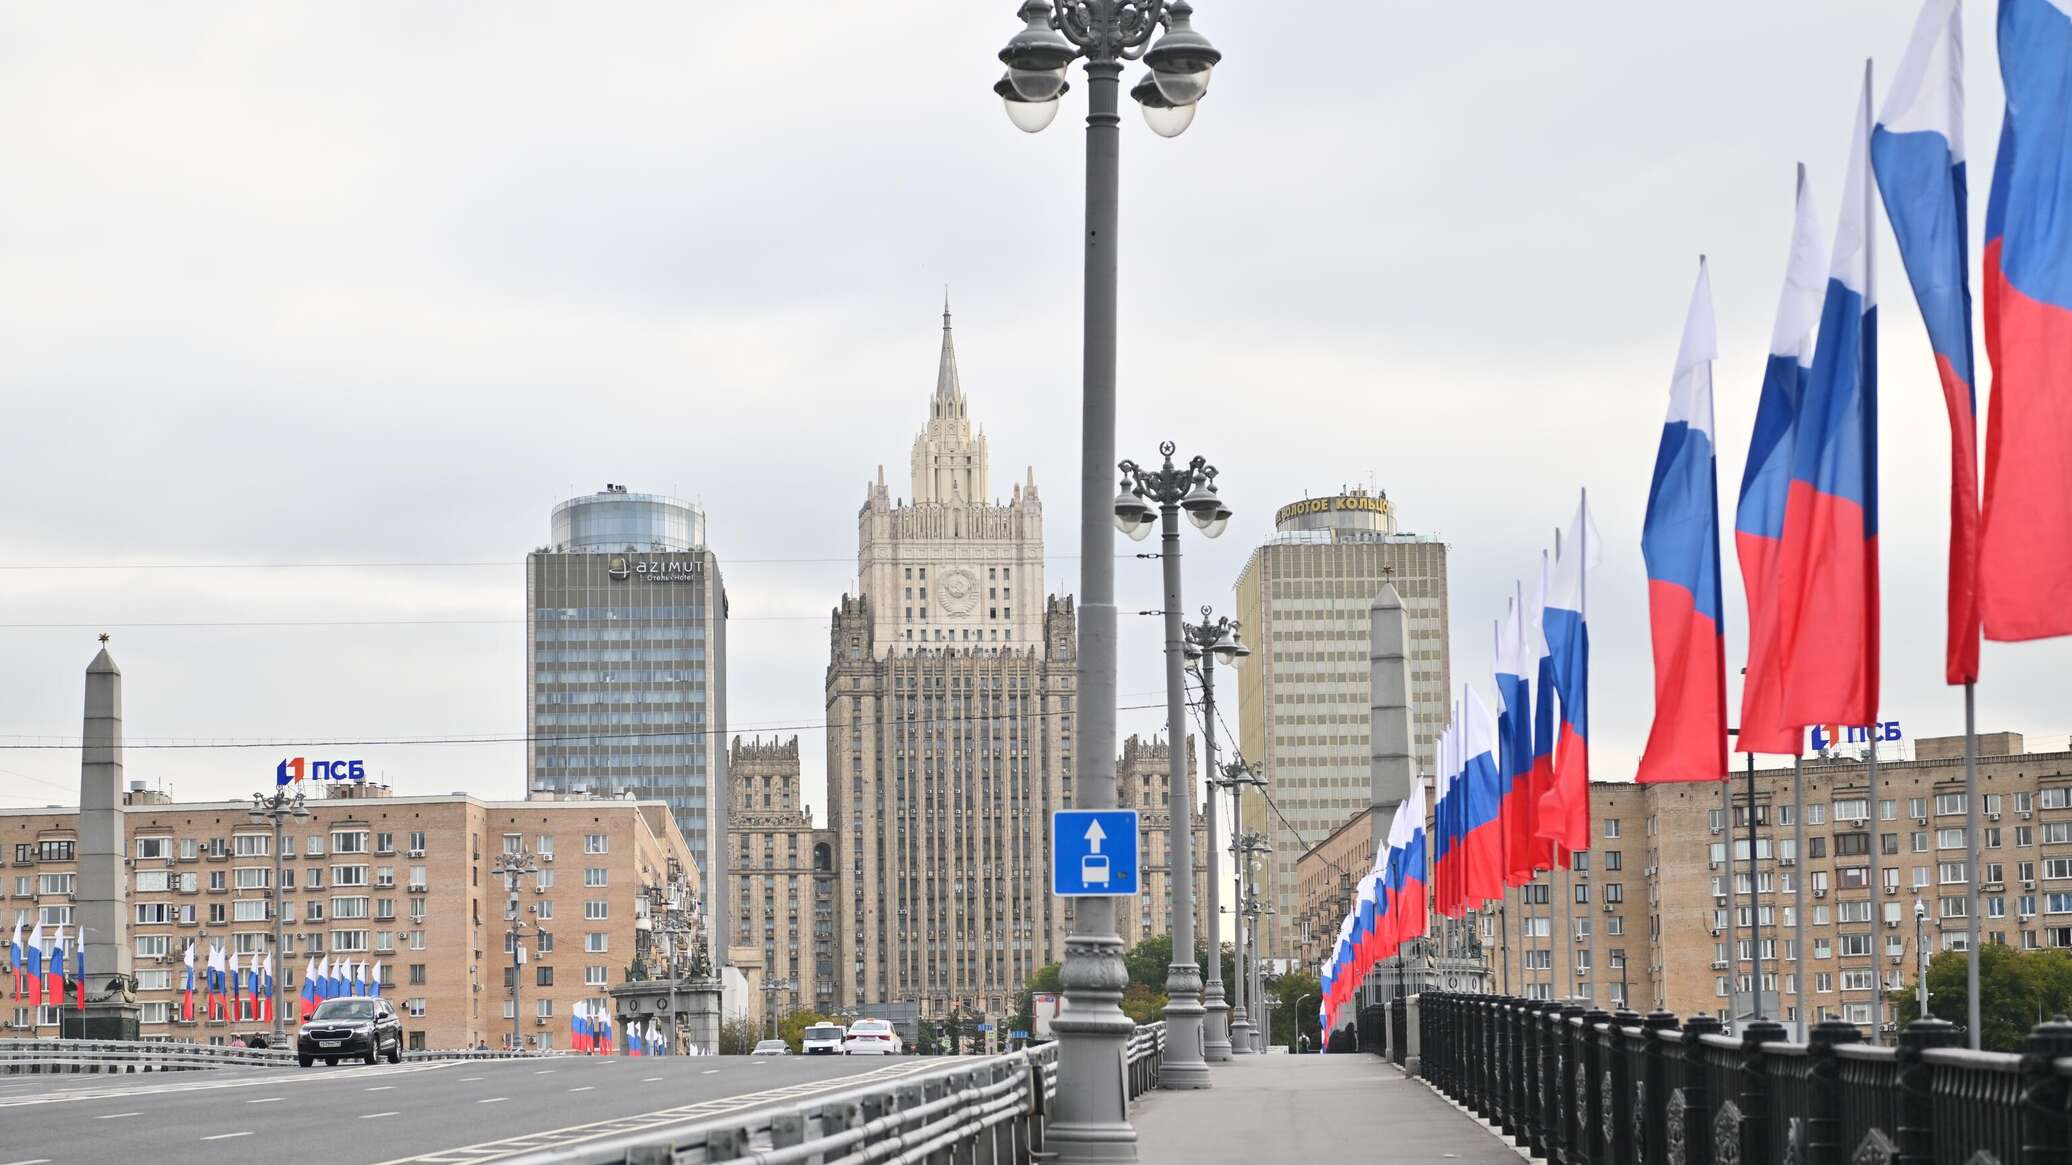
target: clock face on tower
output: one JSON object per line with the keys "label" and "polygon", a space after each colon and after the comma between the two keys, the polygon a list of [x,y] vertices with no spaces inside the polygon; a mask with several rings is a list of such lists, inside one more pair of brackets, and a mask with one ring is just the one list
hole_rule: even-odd
{"label": "clock face on tower", "polygon": [[938,582],[938,605],[946,613],[953,616],[963,616],[971,614],[977,604],[978,581],[975,574],[967,569],[959,567],[950,569],[941,576]]}

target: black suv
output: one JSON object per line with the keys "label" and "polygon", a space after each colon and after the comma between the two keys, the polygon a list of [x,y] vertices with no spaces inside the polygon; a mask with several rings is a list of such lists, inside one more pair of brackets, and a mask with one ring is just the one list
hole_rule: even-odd
{"label": "black suv", "polygon": [[386,1000],[375,998],[343,998],[323,1002],[302,1026],[297,1039],[297,1059],[301,1067],[308,1068],[320,1057],[328,1065],[335,1066],[341,1058],[359,1057],[372,1066],[384,1055],[391,1064],[401,1061],[402,1031],[400,1021]]}

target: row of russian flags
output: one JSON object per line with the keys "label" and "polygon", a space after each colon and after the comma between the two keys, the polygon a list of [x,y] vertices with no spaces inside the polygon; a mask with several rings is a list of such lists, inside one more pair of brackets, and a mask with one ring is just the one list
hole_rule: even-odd
{"label": "row of russian flags", "polygon": [[[614,1051],[617,1026],[607,1005],[586,1001],[577,1001],[571,1011],[571,1049],[581,1054],[610,1054]],[[665,1031],[658,1022],[651,1020],[644,1024],[637,1022],[627,1024],[624,1032],[627,1054],[633,1056],[658,1056],[670,1054],[669,1040]]]}
{"label": "row of russian flags", "polygon": [[1589,575],[1601,558],[1598,535],[1584,496],[1552,558],[1544,556],[1530,606],[1520,584],[1497,631],[1494,684],[1496,711],[1473,686],[1464,686],[1449,723],[1436,741],[1436,775],[1427,845],[1426,797],[1420,780],[1398,809],[1372,869],[1363,877],[1330,958],[1322,966],[1320,1013],[1325,1030],[1373,968],[1428,931],[1430,912],[1452,919],[1503,897],[1508,887],[1530,883],[1540,871],[1567,866],[1572,854],[1590,847],[1588,719],[1589,641],[1586,595]]}
{"label": "row of russian flags", "polygon": [[46,1004],[62,1007],[66,998],[68,981],[73,984],[72,993],[79,1008],[83,1010],[85,1001],[86,951],[82,935],[74,937],[72,947],[73,975],[69,980],[65,974],[67,949],[64,924],[56,925],[47,947],[40,917],[25,939],[22,919],[16,921],[9,943],[9,964],[14,986],[13,998],[16,1002],[36,1006]]}
{"label": "row of russian flags", "polygon": [[360,960],[356,963],[347,957],[333,961],[329,955],[319,958],[311,957],[307,963],[299,996],[300,1018],[306,1021],[319,1005],[329,999],[358,997],[379,998],[382,992],[382,967],[380,961]]}
{"label": "row of russian flags", "polygon": [[[1982,480],[1978,462],[1960,0],[1927,0],[1876,120],[1869,71],[1850,134],[1843,201],[1831,249],[1823,245],[1812,191],[1801,166],[1793,235],[1735,518],[1735,543],[1748,600],[1749,644],[1736,751],[1798,755],[1808,725],[1874,723],[1880,687],[1877,322],[1874,264],[1877,202],[1882,201],[1930,340],[1950,424],[1951,481],[1945,681],[1966,686],[1978,680],[1980,637],[2006,642],[2072,634],[2072,268],[2072,3],[2062,0],[1999,0],[1997,34],[2006,105],[1986,212],[1983,271],[1985,343],[1994,374]],[[1718,780],[1726,773],[1728,732],[1711,368],[1717,349],[1708,272],[1700,259],[1644,524],[1657,709],[1639,781]]]}
{"label": "row of russian flags", "polygon": [[[273,956],[269,953],[263,958],[256,952],[242,956],[213,943],[201,964],[202,1018],[212,1021],[250,1019],[261,1022],[272,1022],[275,996]],[[184,974],[181,1014],[183,1020],[192,1021],[196,1018],[195,991],[197,980],[196,945],[190,940],[183,954]]]}

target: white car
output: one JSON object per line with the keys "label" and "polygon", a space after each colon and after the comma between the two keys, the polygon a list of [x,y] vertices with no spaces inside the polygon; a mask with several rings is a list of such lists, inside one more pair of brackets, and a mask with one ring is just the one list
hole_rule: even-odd
{"label": "white car", "polygon": [[803,1055],[839,1055],[845,1052],[844,1046],[847,1033],[841,1025],[832,1023],[824,1023],[811,1025],[803,1031],[801,1050]]}
{"label": "white car", "polygon": [[903,1043],[890,1022],[882,1019],[863,1019],[849,1026],[843,1047],[846,1055],[903,1055]]}

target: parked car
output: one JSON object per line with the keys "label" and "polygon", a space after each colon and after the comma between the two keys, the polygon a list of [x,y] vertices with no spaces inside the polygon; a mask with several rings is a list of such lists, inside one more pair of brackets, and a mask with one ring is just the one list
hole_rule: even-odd
{"label": "parked car", "polygon": [[403,1040],[400,1020],[386,999],[360,997],[329,1000],[319,1005],[297,1036],[297,1061],[304,1069],[320,1058],[333,1067],[343,1058],[359,1057],[372,1066],[384,1055],[390,1063],[400,1062]]}
{"label": "parked car", "polygon": [[847,1031],[842,1025],[833,1023],[822,1023],[810,1026],[803,1031],[801,1051],[803,1055],[843,1055]]}
{"label": "parked car", "polygon": [[785,1056],[791,1054],[788,1044],[782,1039],[760,1040],[751,1051],[751,1056]]}
{"label": "parked car", "polygon": [[863,1019],[849,1026],[844,1043],[844,1053],[850,1055],[903,1055],[903,1045],[899,1036],[889,1021],[878,1019]]}

